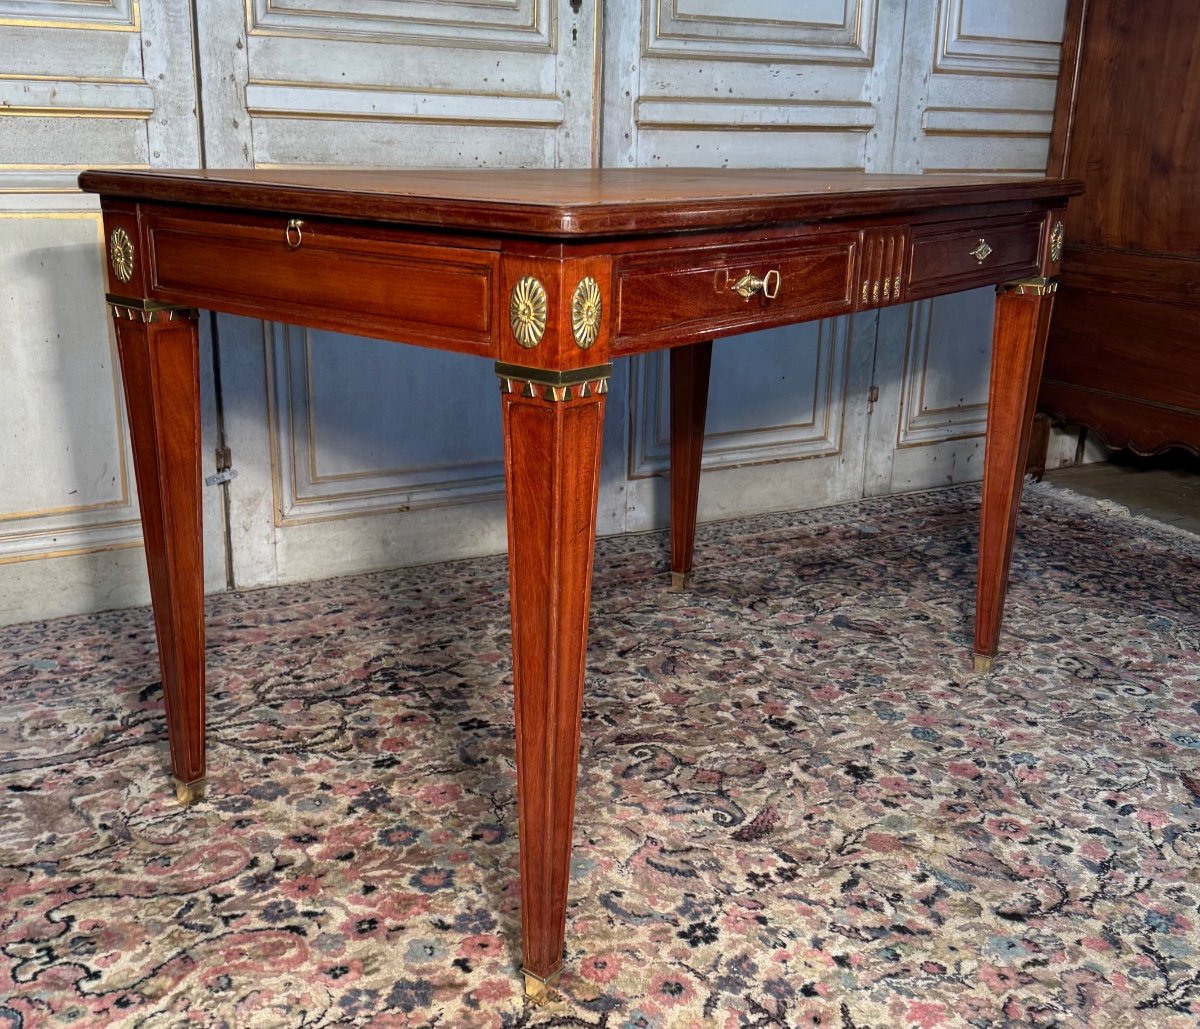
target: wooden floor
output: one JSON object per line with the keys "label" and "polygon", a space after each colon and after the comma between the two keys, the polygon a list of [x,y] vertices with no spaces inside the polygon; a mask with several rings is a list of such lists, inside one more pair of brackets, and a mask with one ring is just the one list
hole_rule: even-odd
{"label": "wooden floor", "polygon": [[1128,457],[1119,453],[1106,462],[1069,467],[1046,472],[1045,481],[1097,499],[1110,499],[1128,508],[1133,515],[1144,516],[1200,534],[1200,460],[1182,452],[1147,459]]}

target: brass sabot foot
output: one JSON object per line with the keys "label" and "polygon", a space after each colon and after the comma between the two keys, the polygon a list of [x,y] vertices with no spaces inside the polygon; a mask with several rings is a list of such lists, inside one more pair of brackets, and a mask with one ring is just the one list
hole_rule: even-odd
{"label": "brass sabot foot", "polygon": [[536,1004],[543,1004],[547,997],[547,986],[546,982],[525,971],[524,975],[525,991],[525,996]]}
{"label": "brass sabot foot", "polygon": [[672,586],[672,590],[678,592],[687,590],[691,588],[693,581],[693,576],[691,572],[683,572],[671,571]]}
{"label": "brass sabot foot", "polygon": [[989,674],[992,668],[994,660],[994,656],[978,654],[974,654],[974,669],[977,674]]}
{"label": "brass sabot foot", "polygon": [[203,799],[205,794],[206,784],[206,777],[189,783],[184,783],[176,778],[172,778],[177,799],[179,803],[186,807]]}
{"label": "brass sabot foot", "polygon": [[524,978],[525,996],[536,1005],[544,1007],[550,1005],[556,995],[551,993],[550,984],[556,979],[561,968],[556,971],[546,978],[540,977],[523,968],[522,973]]}

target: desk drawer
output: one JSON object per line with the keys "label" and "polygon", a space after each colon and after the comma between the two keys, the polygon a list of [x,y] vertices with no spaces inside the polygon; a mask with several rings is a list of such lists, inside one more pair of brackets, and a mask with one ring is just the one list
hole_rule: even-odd
{"label": "desk drawer", "polygon": [[305,221],[289,230],[286,217],[252,222],[172,218],[169,213],[147,215],[146,230],[151,259],[151,289],[155,299],[184,301],[192,305],[423,344],[440,348],[484,352],[490,348],[494,282],[498,258],[494,252],[405,242],[384,232],[356,232],[353,227]]}
{"label": "desk drawer", "polygon": [[994,284],[1008,279],[1037,274],[1042,230],[1042,217],[1002,220],[989,220],[984,227],[972,222],[958,222],[914,226],[912,230],[908,298]]}
{"label": "desk drawer", "polygon": [[[799,246],[776,243],[759,243],[680,249],[629,256],[618,261],[614,275],[617,311],[614,350],[628,352],[663,342],[684,342],[845,313],[851,309],[857,234],[844,234]],[[740,283],[743,292],[754,291],[746,298],[737,290]]]}

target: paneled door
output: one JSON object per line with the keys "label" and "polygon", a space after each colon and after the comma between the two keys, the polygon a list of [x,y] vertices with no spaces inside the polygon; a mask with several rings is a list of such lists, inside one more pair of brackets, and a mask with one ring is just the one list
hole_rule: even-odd
{"label": "paneled door", "polygon": [[[197,31],[208,166],[310,165],[500,167],[589,166],[598,153],[598,7],[553,0],[287,0],[209,0]],[[295,327],[221,317],[218,323],[223,421],[237,477],[228,483],[233,575],[239,587],[504,550],[505,540],[498,387],[489,361]],[[610,407],[610,425],[625,420]],[[611,489],[606,507],[621,503]]]}
{"label": "paneled door", "polygon": [[[187,0],[0,0],[0,327],[0,623],[148,602],[148,589],[115,348],[103,300],[101,220],[95,198],[78,194],[74,178],[82,167],[196,166],[200,149],[192,71],[191,10]],[[219,506],[209,503],[206,518],[209,585],[224,585],[224,526]],[[210,354],[204,354],[206,430],[212,431]]]}
{"label": "paneled door", "polygon": [[[637,167],[677,165],[832,167],[878,172],[993,172],[1040,175],[1045,169],[1065,0],[942,0],[906,3],[901,0],[746,0],[735,8],[715,0],[618,0],[610,5],[605,81],[604,158],[607,165]],[[714,351],[700,511],[703,520],[778,508],[797,508],[981,479],[993,295],[984,291],[719,342]],[[667,405],[665,354],[640,357],[631,372],[627,526],[641,528],[664,524]],[[733,378],[742,389],[721,390]]]}
{"label": "paneled door", "polygon": [[[1065,0],[939,0],[935,3],[908,3],[905,17],[904,55],[896,91],[896,130],[888,170],[903,173],[987,172],[1025,176],[1045,174],[1065,14]],[[864,493],[880,495],[981,480],[986,419],[994,291],[985,290],[924,301],[880,313],[875,376],[880,395],[871,419]]]}
{"label": "paneled door", "polygon": [[[904,3],[875,0],[749,0],[733,5],[715,0],[616,0],[608,4],[604,120],[604,164],[614,167],[688,166],[787,167],[887,170],[895,128],[894,88],[902,52]],[[718,341],[714,347],[700,502],[701,521],[777,509],[819,506],[859,497],[862,493],[877,316],[867,313]],[[665,523],[669,409],[666,353],[635,358],[630,373],[626,527],[640,530]]]}
{"label": "paneled door", "polygon": [[[120,390],[101,300],[99,212],[73,189],[79,167],[334,165],[555,167],[700,165],[825,167],[888,171],[992,170],[1039,173],[1045,162],[1065,0],[744,0],[735,7],[712,0],[0,0],[0,317],[9,329],[0,339],[0,622],[140,602],[147,594]],[[206,557],[208,587],[259,585],[504,550],[505,530],[497,389],[489,361],[225,316],[202,319]],[[721,341],[714,348],[701,519],[820,504],[979,478],[992,298],[968,295]],[[669,394],[664,355],[617,362],[608,404],[599,522],[602,534],[665,524]]]}

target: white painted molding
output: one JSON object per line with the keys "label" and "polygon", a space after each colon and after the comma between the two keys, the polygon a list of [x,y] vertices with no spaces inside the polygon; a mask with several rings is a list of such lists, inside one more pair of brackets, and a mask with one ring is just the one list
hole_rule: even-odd
{"label": "white painted molding", "polygon": [[865,133],[875,126],[876,113],[871,104],[857,101],[810,101],[773,99],[682,97],[655,97],[638,100],[635,109],[635,119],[639,129],[677,129],[689,131],[715,130],[728,131],[844,131]]}
{"label": "white painted molding", "polygon": [[783,13],[777,0],[743,0],[733,8],[722,0],[645,0],[643,55],[648,56],[702,56],[707,59],[790,61],[864,65],[872,64],[878,0],[808,0],[803,4],[785,5],[797,10],[797,14]]}
{"label": "white painted molding", "polygon": [[494,125],[557,127],[564,119],[564,104],[557,97],[485,95],[476,93],[434,92],[383,89],[377,86],[345,88],[312,84],[261,84],[251,82],[245,90],[247,112],[254,117],[384,121],[424,121],[438,123],[473,122]]}
{"label": "white painted molding", "polygon": [[140,29],[140,0],[105,0],[101,3],[94,0],[0,0],[0,25],[23,26],[38,28],[82,28],[101,30],[134,32]]}
{"label": "white painted molding", "polygon": [[314,385],[311,360],[312,332],[295,326],[272,325],[271,359],[268,363],[268,406],[272,440],[271,458],[278,526],[292,525],[311,521],[387,513],[500,498],[504,495],[503,465],[499,459],[440,461],[390,468],[338,464],[335,472],[321,466],[363,456],[331,451],[329,442],[324,444],[313,403]]}
{"label": "white painted molding", "polygon": [[314,36],[321,38],[396,43],[447,44],[461,46],[513,47],[528,51],[550,52],[554,45],[556,10],[551,0],[473,0],[469,5],[448,0],[375,0],[368,6],[357,0],[292,0],[286,5],[278,0],[249,0],[249,35]]}
{"label": "white painted molding", "polygon": [[[934,71],[947,74],[993,74],[1053,79],[1057,77],[1066,0],[1008,0],[1002,5],[990,0],[940,0]],[[1019,28],[1020,35],[1008,35],[1008,27]]]}
{"label": "white painted molding", "polygon": [[[897,450],[983,436],[986,431],[987,409],[986,394],[981,402],[967,402],[960,396],[953,405],[937,407],[929,398],[930,384],[931,337],[937,300],[924,300],[912,304],[909,310],[904,366],[900,381],[901,407],[896,442]],[[942,372],[938,359],[933,357],[934,365]]]}
{"label": "white painted molding", "polygon": [[[849,352],[847,319],[827,319],[818,324],[816,373],[808,395],[795,397],[794,420],[784,423],[766,423],[749,430],[706,434],[701,467],[707,470],[773,462],[836,456],[842,452]],[[633,419],[628,475],[630,479],[648,478],[669,471],[670,422],[669,417],[669,352],[659,351],[633,359],[630,393]],[[710,388],[710,398],[722,388],[715,380]]]}

